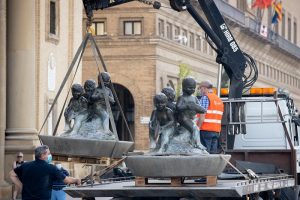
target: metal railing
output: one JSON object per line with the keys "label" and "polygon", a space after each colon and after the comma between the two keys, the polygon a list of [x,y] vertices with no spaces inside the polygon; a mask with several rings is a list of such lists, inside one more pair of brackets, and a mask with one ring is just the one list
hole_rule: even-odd
{"label": "metal railing", "polygon": [[[229,116],[229,120],[227,124],[232,125],[256,124],[279,123],[284,123],[287,121],[281,121],[278,113],[279,111],[279,106],[278,101],[283,100],[281,99],[246,99],[248,100],[242,99],[232,99],[228,100],[223,100],[224,104],[229,104],[229,113],[228,110]],[[247,116],[249,117],[246,112],[244,110],[245,103],[251,103],[249,102],[256,103],[260,103],[259,114],[254,116],[256,117],[259,116],[259,120],[255,121],[254,120],[248,121],[246,120]],[[266,120],[265,118],[268,117],[275,117],[275,115],[268,115],[264,114],[264,104],[268,103],[272,103],[273,102],[276,107],[276,119],[271,118]],[[239,112],[239,117],[238,119],[234,118],[233,116],[234,112]],[[241,114],[242,112],[244,116],[240,116]],[[243,111],[240,110],[243,109]]]}

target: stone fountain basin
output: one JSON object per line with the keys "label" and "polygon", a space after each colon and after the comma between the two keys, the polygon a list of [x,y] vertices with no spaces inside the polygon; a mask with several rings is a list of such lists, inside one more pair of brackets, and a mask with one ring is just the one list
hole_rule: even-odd
{"label": "stone fountain basin", "polygon": [[88,139],[78,138],[71,138],[55,136],[51,136],[39,135],[40,140],[44,145],[48,145],[50,149],[50,152],[54,155],[71,156],[82,157],[97,158],[101,157],[120,158],[129,151],[132,147],[134,143],[127,141],[105,140]]}
{"label": "stone fountain basin", "polygon": [[128,156],[125,161],[127,166],[132,172],[136,176],[157,178],[162,177],[187,177],[210,176],[217,176],[221,174],[225,167],[227,163],[225,160],[230,161],[231,155],[210,154],[208,155],[165,155],[161,156],[149,155],[140,155]]}

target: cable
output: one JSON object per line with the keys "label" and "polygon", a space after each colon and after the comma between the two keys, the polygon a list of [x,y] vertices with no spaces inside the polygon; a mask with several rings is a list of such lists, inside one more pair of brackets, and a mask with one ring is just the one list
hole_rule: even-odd
{"label": "cable", "polygon": [[258,71],[255,60],[249,55],[247,53],[243,52],[244,57],[245,55],[246,63],[246,69],[248,69],[248,71],[245,70],[243,77],[243,78],[244,85],[243,90],[244,88],[243,93],[247,92],[254,84],[257,81],[258,77]]}
{"label": "cable", "polygon": [[[246,69],[243,75],[243,85],[244,83],[243,89],[243,93],[246,93],[254,84],[258,78],[258,70],[255,61],[251,56],[244,52],[242,52],[246,60],[246,66],[247,72]],[[205,38],[208,43],[214,51],[218,53],[219,51],[215,45],[206,33],[205,34]]]}
{"label": "cable", "polygon": [[209,37],[207,33],[205,33],[205,38],[208,43],[214,51],[218,53],[219,51],[215,45]]}

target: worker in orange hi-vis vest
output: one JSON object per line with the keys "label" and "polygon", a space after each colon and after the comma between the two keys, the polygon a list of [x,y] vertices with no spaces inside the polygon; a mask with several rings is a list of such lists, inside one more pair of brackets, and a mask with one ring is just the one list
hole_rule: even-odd
{"label": "worker in orange hi-vis vest", "polygon": [[198,126],[200,130],[200,139],[202,144],[206,147],[208,152],[212,154],[214,154],[218,153],[218,144],[221,128],[221,122],[224,109],[224,106],[222,101],[217,95],[213,93],[212,88],[213,84],[209,81],[204,81],[200,83],[199,87],[201,95],[200,102],[199,100],[200,105],[206,109],[207,110],[206,114],[200,114],[198,122]]}

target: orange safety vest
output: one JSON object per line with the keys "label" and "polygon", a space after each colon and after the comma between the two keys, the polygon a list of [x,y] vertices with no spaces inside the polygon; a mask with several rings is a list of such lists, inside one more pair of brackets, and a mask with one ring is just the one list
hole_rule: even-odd
{"label": "orange safety vest", "polygon": [[206,113],[205,116],[204,122],[203,122],[201,127],[200,130],[210,131],[213,132],[218,132],[218,134],[221,130],[221,122],[224,109],[224,106],[222,101],[218,96],[213,93],[209,93],[205,96],[207,96],[209,100],[209,105]]}

